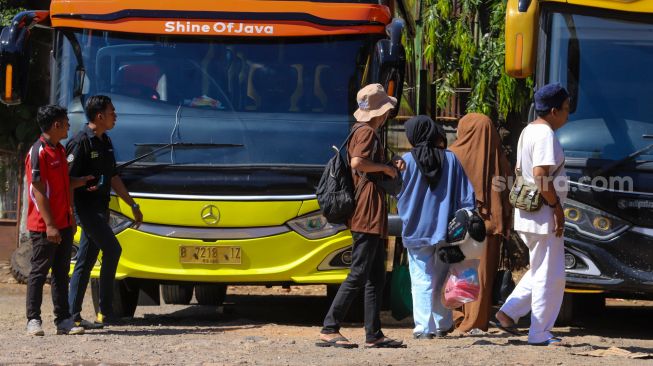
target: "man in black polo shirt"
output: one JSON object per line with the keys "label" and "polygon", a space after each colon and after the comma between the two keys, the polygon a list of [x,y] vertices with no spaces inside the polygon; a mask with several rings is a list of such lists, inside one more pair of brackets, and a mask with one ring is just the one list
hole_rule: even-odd
{"label": "man in black polo shirt", "polygon": [[[138,205],[130,196],[117,172],[112,142],[105,132],[114,128],[117,117],[111,98],[99,95],[88,98],[85,111],[89,122],[66,146],[70,175],[75,176],[93,175],[97,180],[91,188],[80,187],[74,191],[74,207],[77,220],[82,228],[81,238],[76,263],[70,283],[69,302],[72,315],[77,325],[90,329],[103,327],[105,323],[115,321],[112,308],[114,279],[122,249],[109,224],[109,205],[111,188],[122,199],[131,206],[135,225],[142,223],[142,214]],[[94,324],[81,318],[82,305],[91,271],[96,262],[100,249],[103,254],[100,273],[99,302],[100,311]]]}

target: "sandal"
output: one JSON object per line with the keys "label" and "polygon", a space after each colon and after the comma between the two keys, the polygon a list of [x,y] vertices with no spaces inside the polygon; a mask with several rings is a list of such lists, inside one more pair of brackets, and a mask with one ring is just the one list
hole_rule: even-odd
{"label": "sandal", "polygon": [[485,336],[489,333],[478,328],[473,328],[468,331],[464,333],[464,336],[478,337],[483,336]]}
{"label": "sandal", "polygon": [[352,343],[346,338],[343,336],[338,336],[329,340],[325,340],[321,339],[314,344],[318,347],[326,347],[343,348],[348,349],[357,348],[359,344]]}
{"label": "sandal", "polygon": [[369,343],[365,344],[365,348],[405,348],[408,346],[402,343],[402,341],[398,341],[390,338],[385,337],[380,340],[378,340],[373,343]]}
{"label": "sandal", "polygon": [[562,344],[562,339],[555,337],[553,337],[543,342],[535,343],[528,343],[529,345],[536,346],[564,346],[563,342]]}
{"label": "sandal", "polygon": [[492,320],[488,322],[490,325],[503,331],[517,336],[521,336],[526,335],[520,331],[519,331],[518,327],[514,324],[507,326],[503,326],[500,321],[496,320]]}

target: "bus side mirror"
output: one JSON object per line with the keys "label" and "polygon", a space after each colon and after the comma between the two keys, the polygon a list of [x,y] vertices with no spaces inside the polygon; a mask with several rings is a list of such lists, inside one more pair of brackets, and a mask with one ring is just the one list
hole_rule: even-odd
{"label": "bus side mirror", "polygon": [[567,70],[567,87],[570,97],[570,114],[575,113],[578,105],[579,89],[580,67],[580,51],[579,40],[575,37],[570,39],[568,45]]}
{"label": "bus side mirror", "polygon": [[13,105],[20,104],[26,95],[27,90],[27,76],[30,56],[28,43],[31,33],[31,27],[49,18],[49,12],[45,11],[24,11],[15,16],[10,26],[3,28],[0,34],[0,102],[9,105]]}
{"label": "bus side mirror", "polygon": [[515,78],[526,78],[532,75],[534,71],[537,54],[538,41],[539,1],[508,0],[506,7],[505,38],[505,70],[508,75]]}
{"label": "bus side mirror", "polygon": [[375,48],[371,82],[383,85],[388,95],[395,97],[397,100],[397,107],[390,111],[389,118],[394,118],[398,113],[401,100],[405,72],[406,62],[405,50],[401,42],[402,34],[405,24],[403,20],[396,18],[386,27],[387,39],[382,39],[378,41]]}
{"label": "bus side mirror", "polygon": [[85,70],[82,66],[78,65],[75,71],[74,77],[73,92],[73,97],[77,97],[83,94],[84,83],[85,77]]}

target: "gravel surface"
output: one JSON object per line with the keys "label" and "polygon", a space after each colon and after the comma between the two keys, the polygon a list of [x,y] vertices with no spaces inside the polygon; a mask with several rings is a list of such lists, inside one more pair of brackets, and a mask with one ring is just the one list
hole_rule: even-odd
{"label": "gravel surface", "polygon": [[[653,307],[650,302],[611,301],[604,317],[587,321],[579,327],[556,328],[555,332],[568,343],[569,347],[534,347],[526,345],[526,337],[508,336],[492,329],[486,336],[427,340],[412,340],[411,318],[398,323],[384,312],[383,319],[385,334],[406,341],[407,349],[343,349],[319,348],[314,346],[327,305],[324,286],[293,287],[289,289],[256,287],[229,287],[227,301],[223,307],[186,306],[168,305],[138,308],[134,319],[127,324],[89,332],[80,336],[55,336],[53,323],[52,306],[46,284],[43,308],[45,337],[30,337],[25,334],[25,286],[7,282],[0,267],[0,294],[0,364],[32,364],[119,365],[123,364],[276,365],[413,365],[417,364],[474,365],[653,365],[653,359],[631,359],[622,356],[598,357],[581,356],[576,354],[616,346],[628,351],[653,354]],[[345,324],[342,334],[363,345],[364,333],[361,324]],[[93,318],[92,303],[88,292],[84,310],[84,317]]]}

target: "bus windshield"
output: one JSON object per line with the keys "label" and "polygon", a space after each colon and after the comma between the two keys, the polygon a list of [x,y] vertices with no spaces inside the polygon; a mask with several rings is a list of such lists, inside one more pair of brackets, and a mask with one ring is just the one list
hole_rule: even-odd
{"label": "bus windshield", "polygon": [[[373,36],[257,39],[249,38],[205,38],[139,35],[84,30],[58,32],[55,50],[55,79],[53,94],[59,104],[68,107],[71,117],[71,135],[80,129],[85,121],[82,104],[89,95],[102,94],[111,96],[118,115],[116,127],[109,132],[115,147],[117,161],[129,161],[163,144],[178,143],[188,144],[185,149],[174,149],[150,156],[136,164],[164,163],[207,165],[324,165],[333,152],[330,145],[339,145],[347,135],[355,105],[355,95],[369,66],[370,54],[376,40]],[[73,95],[76,88],[81,91],[81,96]],[[204,144],[202,148],[193,149],[194,144]]]}
{"label": "bus windshield", "polygon": [[[577,95],[571,95],[575,99],[576,109],[569,117],[568,123],[556,132],[568,157],[618,160],[652,143],[653,127],[653,95],[651,88],[653,81],[653,22],[606,18],[587,15],[551,12],[548,54],[547,82],[559,82],[565,86],[577,85]],[[653,159],[653,152],[649,151],[640,155],[638,159]]]}

